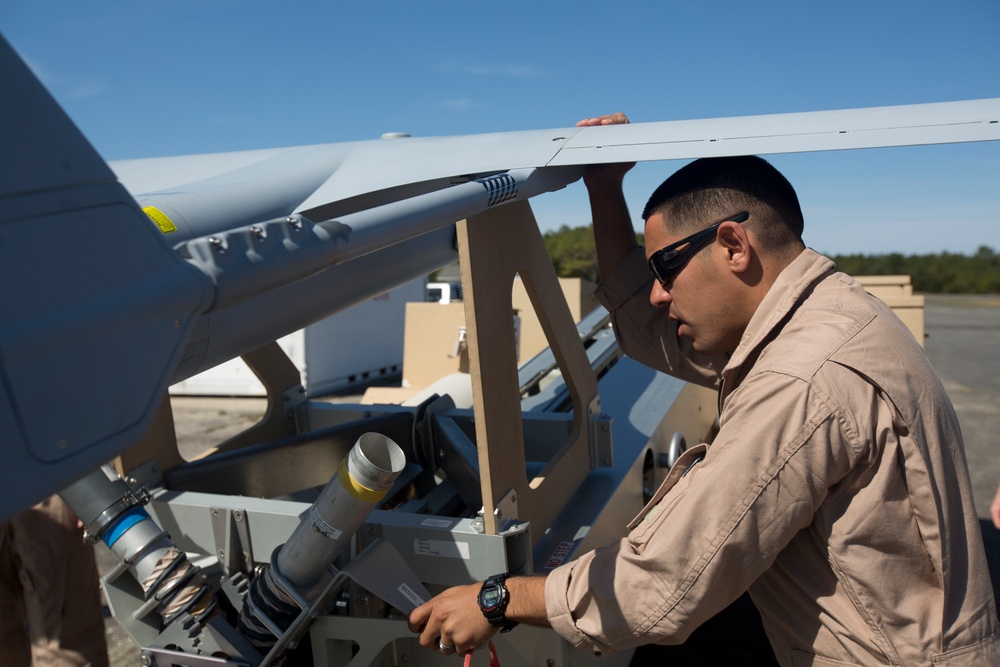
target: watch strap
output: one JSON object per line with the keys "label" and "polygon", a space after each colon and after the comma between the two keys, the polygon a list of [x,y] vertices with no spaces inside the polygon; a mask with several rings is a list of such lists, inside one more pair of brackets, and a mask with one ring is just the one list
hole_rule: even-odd
{"label": "watch strap", "polygon": [[[481,589],[479,602],[481,610],[488,622],[495,627],[499,627],[502,633],[508,632],[518,625],[518,622],[508,620],[505,614],[510,598],[509,590],[505,584],[508,576],[505,572],[487,578]],[[483,591],[496,586],[499,590],[500,598],[496,605],[488,608],[484,604],[482,599]]]}

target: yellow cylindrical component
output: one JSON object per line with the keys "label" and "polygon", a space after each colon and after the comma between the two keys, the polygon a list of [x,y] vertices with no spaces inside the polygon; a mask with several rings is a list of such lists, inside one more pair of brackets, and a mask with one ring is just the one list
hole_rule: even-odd
{"label": "yellow cylindrical component", "polygon": [[337,474],[325,487],[305,517],[278,553],[276,562],[279,574],[304,592],[316,584],[371,511],[391,488],[396,478],[405,466],[405,456],[401,448],[389,438],[377,433],[366,433],[361,437],[341,464]]}

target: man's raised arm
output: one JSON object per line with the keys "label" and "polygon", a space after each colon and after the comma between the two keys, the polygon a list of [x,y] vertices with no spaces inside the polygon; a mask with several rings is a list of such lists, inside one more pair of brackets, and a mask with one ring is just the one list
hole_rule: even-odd
{"label": "man's raised arm", "polygon": [[[635,235],[622,188],[624,176],[634,166],[634,162],[590,166],[586,169],[583,179],[588,191],[591,206],[599,269],[602,280],[606,280],[617,265],[637,247]],[[578,127],[627,124],[629,119],[622,113],[618,113],[585,119],[577,123]]]}

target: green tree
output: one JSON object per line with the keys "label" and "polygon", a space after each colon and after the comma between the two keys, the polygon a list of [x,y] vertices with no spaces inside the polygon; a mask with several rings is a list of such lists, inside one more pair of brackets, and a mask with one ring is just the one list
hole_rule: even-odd
{"label": "green tree", "polygon": [[[544,242],[557,273],[561,277],[577,277],[597,283],[599,278],[596,249],[593,233],[592,225],[572,228],[564,225],[557,230],[543,233]],[[637,234],[638,243],[643,243],[642,234]]]}
{"label": "green tree", "polygon": [[1000,293],[1000,256],[991,247],[983,245],[971,256],[946,251],[936,254],[912,255],[905,256],[899,253],[876,255],[839,255],[830,257],[836,262],[838,269],[851,275],[909,275],[915,292],[929,293],[993,294]]}
{"label": "green tree", "polygon": [[[904,255],[898,252],[872,255],[853,254],[832,256],[839,270],[851,275],[910,275],[914,291],[926,293],[1000,294],[1000,255],[989,246],[983,244],[973,255],[945,252],[920,255]],[[557,230],[544,233],[543,238],[558,275],[562,277],[578,277],[597,282],[599,278],[592,226],[574,227],[564,226]],[[642,234],[637,234],[638,243],[643,244]]]}

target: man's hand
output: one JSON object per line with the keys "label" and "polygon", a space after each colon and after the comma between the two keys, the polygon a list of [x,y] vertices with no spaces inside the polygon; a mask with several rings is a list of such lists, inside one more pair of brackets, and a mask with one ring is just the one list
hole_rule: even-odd
{"label": "man's hand", "polygon": [[578,127],[620,124],[628,124],[629,122],[628,118],[621,112],[615,112],[617,113],[584,119],[580,121],[575,125]]}
{"label": "man's hand", "polygon": [[456,653],[463,655],[486,643],[499,630],[488,622],[481,612],[478,602],[479,584],[450,588],[414,610],[409,616],[408,623],[410,630],[419,634],[418,640],[421,646],[448,654]]}
{"label": "man's hand", "polygon": [[[583,180],[588,189],[596,187],[606,187],[610,185],[619,187],[626,173],[635,166],[635,162],[594,165],[588,166],[585,171]],[[610,125],[629,124],[629,120],[623,112],[615,113],[584,119],[577,122],[576,127],[605,126]]]}
{"label": "man's hand", "polygon": [[[637,246],[636,239],[623,190],[623,181],[626,174],[634,166],[634,162],[590,165],[584,170],[583,181],[587,189],[591,208],[599,271],[602,280],[607,280],[614,270]],[[577,127],[589,127],[628,124],[629,120],[622,112],[584,119],[577,123]]]}

